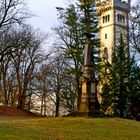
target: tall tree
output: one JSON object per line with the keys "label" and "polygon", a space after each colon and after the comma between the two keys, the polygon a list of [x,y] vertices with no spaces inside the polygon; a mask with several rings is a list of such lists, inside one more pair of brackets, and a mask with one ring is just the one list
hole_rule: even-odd
{"label": "tall tree", "polygon": [[[0,40],[0,72],[4,74],[2,76],[0,73],[0,80],[3,79],[3,81],[5,84],[3,85],[4,87],[3,89],[6,94],[6,86],[5,80],[6,80],[4,75],[6,74],[6,69],[7,71],[9,61],[10,59],[10,55],[13,51],[13,46],[11,44],[9,39],[11,30],[12,27],[18,24],[19,25],[23,24],[25,19],[31,16],[27,13],[27,9],[26,8],[25,3],[24,3],[20,0],[1,0],[0,3],[0,35],[1,33]],[[5,93],[5,101],[6,105],[8,101],[6,98],[8,98]]]}
{"label": "tall tree", "polygon": [[22,24],[24,19],[28,17],[30,15],[27,13],[27,9],[25,7],[25,3],[22,2],[24,1],[18,0],[1,0],[0,5],[0,30],[3,30],[1,29],[6,27],[7,29],[7,26],[11,26],[13,24]]}
{"label": "tall tree", "polygon": [[137,61],[133,59],[133,62],[131,66],[131,70],[130,83],[129,87],[130,89],[130,94],[129,98],[130,104],[130,114],[134,116],[135,118],[137,114],[138,115],[139,112],[140,114],[140,85],[139,87],[140,83],[140,77],[139,79],[140,75],[140,67],[137,63]]}
{"label": "tall tree", "polygon": [[[8,29],[17,24],[19,24],[19,25],[23,24],[26,18],[30,17],[30,15],[27,11],[27,9],[25,5],[26,4],[22,2],[24,1],[18,0],[1,0],[0,3],[0,34],[4,33],[2,32],[7,32]],[[8,54],[6,53],[11,53],[12,51],[10,43],[9,45],[8,45],[4,47],[0,47],[0,61],[2,61],[4,56]]]}
{"label": "tall tree", "polygon": [[[78,5],[80,9],[80,19],[82,32],[83,34],[86,33],[86,34],[91,36],[92,49],[93,55],[93,59],[94,71],[98,72],[97,71],[97,69],[96,65],[98,64],[99,60],[99,47],[100,47],[98,35],[99,30],[98,27],[98,14],[96,10],[95,3],[93,0],[79,0],[79,4]],[[84,38],[83,45],[86,44],[86,38]]]}
{"label": "tall tree", "polygon": [[131,49],[131,53],[133,56],[134,57],[132,66],[131,71],[131,82],[130,89],[131,87],[130,94],[131,92],[130,96],[131,106],[130,109],[131,107],[131,113],[134,115],[138,114],[139,112],[140,114],[140,92],[139,92],[140,90],[138,84],[139,86],[139,82],[140,82],[138,77],[140,76],[140,69],[139,65],[140,59],[140,10],[139,1],[137,0],[133,6],[132,5],[130,17],[130,22],[129,39]]}
{"label": "tall tree", "polygon": [[99,46],[99,41],[96,36],[98,31],[98,16],[95,9],[95,6],[92,0],[79,1],[79,0],[74,4],[70,4],[66,9],[58,7],[57,9],[59,13],[59,20],[62,26],[58,27],[60,28],[55,28],[55,30],[60,40],[59,45],[61,46],[60,49],[62,49],[66,58],[71,62],[69,66],[70,68],[71,73],[74,75],[76,83],[76,86],[78,98],[78,107],[79,105],[81,91],[80,86],[80,80],[83,62],[84,46],[86,42],[85,35],[85,34],[89,34],[92,35],[93,52],[94,58],[94,62],[92,63],[96,63],[97,61]]}
{"label": "tall tree", "polygon": [[81,91],[80,90],[80,82],[79,82],[81,75],[81,71],[83,59],[83,46],[82,42],[83,35],[81,31],[80,22],[80,18],[79,20],[80,14],[79,16],[78,10],[75,5],[71,4],[65,9],[61,8],[57,8],[59,13],[59,20],[62,25],[58,28],[55,28],[55,30],[57,34],[60,39],[60,43],[64,46],[62,48],[62,45],[60,49],[62,49],[64,53],[65,58],[70,61],[69,66],[70,75],[73,75],[75,80],[75,86],[77,90],[76,93],[78,95],[80,95]]}
{"label": "tall tree", "polygon": [[129,90],[130,74],[130,61],[128,49],[128,46],[124,43],[122,35],[120,36],[120,40],[118,45],[115,49],[114,47],[112,58],[112,73],[111,71],[112,76],[111,76],[112,78],[110,84],[111,82],[111,86],[114,97],[114,110],[116,114],[117,112],[119,116],[123,118],[124,116],[125,111],[128,109],[127,106],[129,94]]}
{"label": "tall tree", "polygon": [[[12,100],[14,99],[9,99],[10,96],[12,98],[12,95],[11,90],[14,90],[16,94],[17,99],[18,105],[20,108],[24,108],[28,94],[29,86],[33,78],[36,66],[36,65],[40,63],[47,58],[42,51],[42,44],[46,38],[46,36],[43,36],[39,33],[35,33],[31,27],[27,25],[27,27],[20,28],[11,30],[10,34],[6,35],[6,38],[4,38],[2,44],[6,46],[6,45],[10,44],[11,47],[13,51],[9,53],[2,58],[5,58],[1,62],[1,74],[0,72],[1,78],[1,88],[2,92],[1,92],[4,96],[4,103],[8,105],[8,101],[14,101]],[[12,75],[14,79],[8,77]],[[10,86],[14,86],[14,88],[12,87]]]}
{"label": "tall tree", "polygon": [[50,86],[48,80],[49,75],[51,74],[50,69],[49,63],[48,65],[46,64],[42,64],[41,69],[40,67],[39,73],[37,77],[38,77],[39,81],[40,88],[37,89],[40,90],[41,94],[41,111],[40,109],[41,115],[42,115],[46,116],[47,114],[47,103],[48,105],[47,101],[50,94],[48,93],[49,87]]}
{"label": "tall tree", "polygon": [[44,41],[45,37],[37,33],[34,33],[31,28],[26,28],[22,30],[16,33],[15,32],[14,41],[13,39],[14,43],[16,40],[16,52],[15,50],[12,54],[12,62],[15,68],[17,81],[18,87],[18,107],[23,108],[25,104],[27,94],[28,86],[29,82],[32,78],[33,73],[35,69],[36,64],[38,64],[42,62],[42,61],[46,59],[44,55],[41,50],[41,45]]}
{"label": "tall tree", "polygon": [[[66,77],[67,77],[66,73],[67,68],[66,61],[63,56],[63,55],[59,53],[58,55],[57,53],[57,56],[53,58],[53,61],[51,61],[50,68],[50,72],[48,78],[49,88],[48,90],[49,92],[52,96],[52,100],[55,105],[55,117],[61,116],[60,115],[60,111],[62,111],[62,105],[63,99],[62,99],[65,87],[66,85],[67,87]],[[53,96],[54,94],[54,98]]]}
{"label": "tall tree", "polygon": [[140,57],[140,6],[138,0],[132,8],[131,7],[130,22],[130,29],[129,33],[130,37],[129,38],[131,39],[129,39],[131,47],[137,52],[139,53],[138,57],[139,56]]}
{"label": "tall tree", "polygon": [[112,71],[112,65],[108,62],[109,61],[105,59],[107,58],[103,58],[101,62],[100,61],[100,66],[99,77],[100,85],[98,91],[100,95],[101,99],[100,98],[101,106],[101,111],[108,113],[110,116],[113,113],[111,107],[112,109],[113,98],[112,89],[110,84],[112,77],[111,73]]}

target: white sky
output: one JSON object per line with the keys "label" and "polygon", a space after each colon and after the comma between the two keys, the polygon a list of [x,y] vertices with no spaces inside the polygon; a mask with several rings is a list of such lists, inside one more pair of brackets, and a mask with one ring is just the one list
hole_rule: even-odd
{"label": "white sky", "polygon": [[36,16],[34,17],[32,17],[29,21],[34,27],[39,28],[43,31],[45,32],[49,32],[53,26],[57,25],[57,12],[55,7],[62,7],[66,4],[64,3],[68,0],[27,0],[27,5],[32,14]]}

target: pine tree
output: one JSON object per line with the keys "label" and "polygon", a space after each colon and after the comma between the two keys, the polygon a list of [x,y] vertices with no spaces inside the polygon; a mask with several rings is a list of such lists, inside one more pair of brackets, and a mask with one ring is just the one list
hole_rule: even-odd
{"label": "pine tree", "polygon": [[80,84],[81,71],[83,62],[83,50],[84,50],[82,42],[83,36],[82,32],[81,31],[80,18],[77,7],[73,4],[70,4],[66,9],[58,7],[57,8],[57,9],[59,13],[59,20],[61,24],[61,26],[56,28],[55,29],[56,32],[60,40],[59,40],[58,44],[62,44],[60,48],[63,53],[64,57],[70,62],[66,65],[69,65],[68,75],[71,75],[74,80],[73,86],[76,88],[76,93],[78,97],[81,93]]}
{"label": "pine tree", "polygon": [[70,4],[67,9],[61,8],[57,8],[59,13],[59,20],[62,26],[58,28],[55,28],[55,30],[61,41],[61,50],[62,48],[64,54],[66,57],[67,60],[68,58],[70,63],[71,61],[70,68],[70,73],[73,73],[74,78],[75,78],[77,90],[78,100],[78,105],[81,92],[80,85],[80,81],[83,62],[84,51],[84,47],[86,42],[86,39],[85,34],[91,35],[91,41],[93,45],[93,62],[96,73],[97,71],[97,66],[99,54],[99,39],[97,38],[98,28],[98,16],[96,12],[95,6],[92,0],[88,0],[82,1],[78,0],[75,4]]}
{"label": "pine tree", "polygon": [[127,109],[127,105],[129,96],[130,74],[130,61],[128,49],[128,46],[124,43],[122,35],[121,34],[118,46],[115,49],[114,47],[112,58],[112,69],[111,76],[112,78],[110,82],[114,98],[114,111],[116,115],[118,115],[123,118],[125,114]]}
{"label": "pine tree", "polygon": [[[93,55],[93,62],[95,74],[99,73],[97,71],[97,70],[99,62],[99,38],[97,36],[99,31],[98,28],[98,14],[96,10],[95,4],[93,0],[79,0],[79,4],[77,4],[80,9],[80,17],[82,33],[86,33],[86,34],[91,36],[92,49]],[[84,37],[83,44],[86,44],[85,39]]]}
{"label": "pine tree", "polygon": [[110,115],[112,114],[112,109],[111,111],[113,100],[113,95],[111,90],[112,90],[110,83],[110,82],[112,78],[111,72],[112,70],[112,65],[104,58],[103,58],[100,64],[99,78],[100,84],[100,89],[97,91],[100,92],[101,98],[101,109],[105,114],[105,112]]}
{"label": "pine tree", "polygon": [[135,59],[131,59],[134,61],[132,61],[131,70],[130,83],[129,87],[130,91],[129,102],[130,100],[130,108],[129,106],[130,110],[130,115],[136,116],[136,114],[137,116],[139,112],[140,114],[140,85],[139,87],[140,83],[140,77],[139,79],[140,75],[140,67],[137,63]]}

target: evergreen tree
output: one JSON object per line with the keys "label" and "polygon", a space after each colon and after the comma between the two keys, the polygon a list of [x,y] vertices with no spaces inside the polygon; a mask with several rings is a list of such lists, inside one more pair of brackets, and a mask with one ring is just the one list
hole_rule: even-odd
{"label": "evergreen tree", "polygon": [[102,111],[107,113],[111,115],[112,113],[112,109],[111,111],[113,100],[113,95],[111,90],[112,90],[110,83],[110,82],[112,78],[111,71],[112,69],[112,65],[104,58],[103,58],[100,64],[99,78],[100,84],[98,92],[100,93],[101,97],[101,109]]}
{"label": "evergreen tree", "polygon": [[140,114],[140,85],[139,87],[140,83],[140,77],[139,79],[140,75],[140,67],[136,62],[134,58],[133,61],[131,68],[130,84],[129,86],[130,90],[130,94],[129,98],[130,104],[130,114],[134,116],[136,116],[139,112]]}
{"label": "evergreen tree", "polygon": [[57,9],[59,13],[59,20],[62,25],[59,27],[55,28],[55,30],[59,38],[58,43],[59,44],[61,44],[61,47],[58,49],[61,49],[65,58],[66,59],[70,62],[68,63],[69,67],[69,71],[68,74],[71,75],[74,80],[73,85],[77,90],[76,92],[77,96],[79,96],[81,92],[80,87],[80,82],[81,72],[83,61],[83,49],[84,51],[83,45],[81,41],[83,37],[83,35],[81,31],[80,22],[80,18],[77,7],[75,5],[71,4],[66,8],[66,9],[58,7],[57,8]]}
{"label": "evergreen tree", "polygon": [[[97,36],[98,34],[98,14],[96,10],[95,4],[93,0],[79,0],[79,4],[77,4],[80,9],[80,15],[81,19],[80,17],[81,27],[82,33],[86,33],[86,34],[91,36],[92,49],[93,55],[93,62],[95,74],[97,74],[97,70],[99,62],[99,40]],[[83,44],[86,44],[85,39],[84,37]]]}
{"label": "evergreen tree", "polygon": [[122,35],[121,34],[118,46],[115,49],[114,47],[112,58],[112,69],[111,76],[112,78],[110,82],[110,86],[111,86],[114,98],[114,109],[115,115],[118,115],[123,118],[125,114],[128,109],[127,103],[129,103],[128,98],[129,100],[129,96],[130,74],[130,59],[128,50],[128,46],[124,43]]}
{"label": "evergreen tree", "polygon": [[[97,64],[99,55],[98,56],[99,50],[99,39],[97,38],[98,28],[98,16],[96,12],[95,6],[92,0],[88,0],[82,1],[78,0],[75,4],[70,4],[66,9],[58,7],[57,8],[57,9],[59,13],[59,18],[61,25],[60,27],[54,29],[59,37],[59,46],[61,45],[60,49],[62,49],[67,60],[68,58],[70,63],[71,61],[70,68],[70,73],[72,73],[74,78],[75,78],[75,82],[74,85],[76,85],[77,89],[78,101],[78,105],[79,103],[81,91],[80,86],[80,81],[83,62],[84,47],[86,42],[85,34],[91,35],[91,41],[93,45],[93,64]],[[93,67],[96,68],[98,67]]]}

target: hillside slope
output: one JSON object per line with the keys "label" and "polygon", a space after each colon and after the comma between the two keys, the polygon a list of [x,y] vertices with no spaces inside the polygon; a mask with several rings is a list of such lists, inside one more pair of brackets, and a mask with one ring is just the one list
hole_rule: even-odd
{"label": "hillside slope", "polygon": [[130,120],[114,118],[82,118],[76,117],[70,118],[64,117],[66,118],[55,118],[23,117],[5,116],[7,117],[0,116],[0,140],[140,140],[140,122],[134,121],[135,120]]}
{"label": "hillside slope", "polygon": [[31,112],[24,110],[14,107],[10,106],[0,106],[0,115],[3,116],[28,116],[32,117],[33,116],[37,116],[37,115]]}

